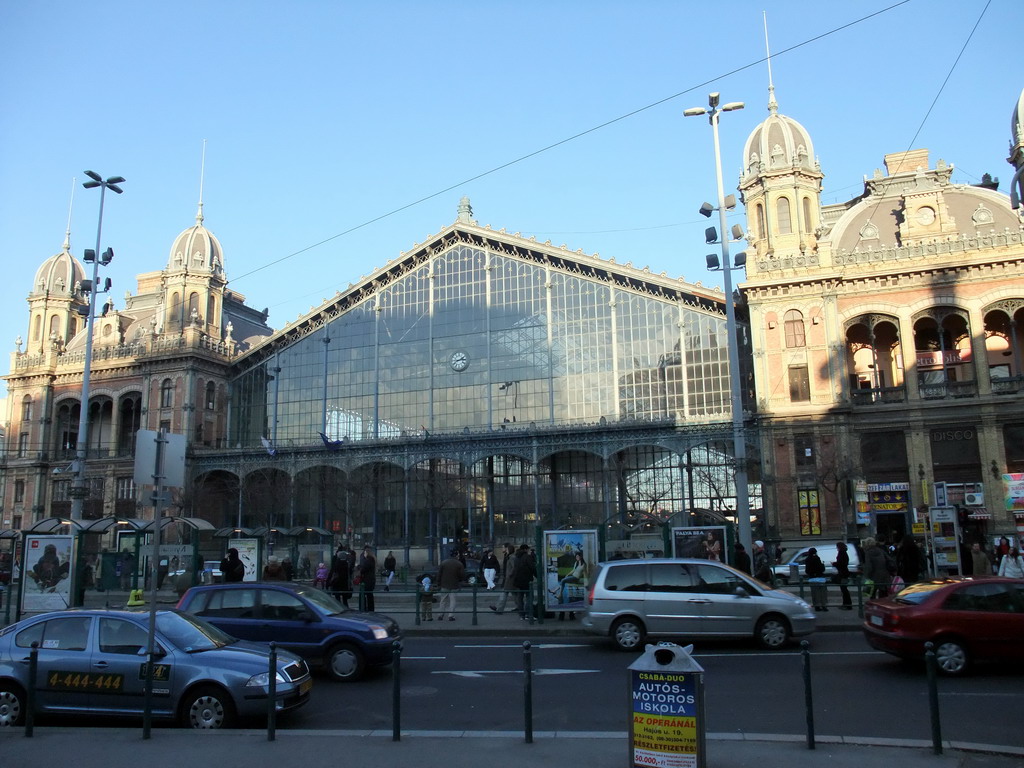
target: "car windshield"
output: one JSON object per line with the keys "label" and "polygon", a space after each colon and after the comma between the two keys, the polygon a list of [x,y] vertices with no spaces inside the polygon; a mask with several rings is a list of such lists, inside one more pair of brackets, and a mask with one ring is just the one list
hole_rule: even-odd
{"label": "car windshield", "polygon": [[346,607],[328,593],[317,589],[307,588],[299,588],[294,591],[302,596],[320,610],[327,614],[336,614],[348,612],[350,609]]}
{"label": "car windshield", "polygon": [[[186,614],[168,611],[162,611],[157,614],[156,625],[158,632],[180,649],[190,653],[220,648],[236,642],[234,637],[201,620]],[[148,628],[148,615],[144,623]]]}
{"label": "car windshield", "polygon": [[922,582],[907,586],[898,593],[893,599],[896,602],[906,604],[919,604],[925,601],[935,591],[948,585],[950,582],[942,581],[931,581],[929,582]]}

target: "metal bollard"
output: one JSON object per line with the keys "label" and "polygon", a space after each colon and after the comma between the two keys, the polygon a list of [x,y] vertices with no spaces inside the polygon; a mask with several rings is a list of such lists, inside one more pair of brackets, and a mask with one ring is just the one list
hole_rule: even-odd
{"label": "metal bollard", "polygon": [[38,641],[32,641],[29,659],[29,667],[28,684],[26,694],[26,698],[25,737],[33,737],[36,681],[38,668]]}
{"label": "metal bollard", "polygon": [[397,742],[401,740],[401,732],[400,723],[401,719],[400,702],[400,673],[401,645],[399,641],[395,640],[392,645],[393,649],[392,674],[393,681],[392,694],[393,720],[393,731],[392,740]]}
{"label": "metal bollard", "polygon": [[933,642],[925,642],[925,661],[927,673],[928,691],[933,749],[933,753],[939,756],[943,753],[937,679],[937,661]]}
{"label": "metal bollard", "polygon": [[472,590],[472,618],[471,623],[474,627],[478,625],[478,582],[474,581],[471,586]]}
{"label": "metal bollard", "polygon": [[268,694],[268,741],[274,741],[276,736],[276,709],[277,691],[276,682],[277,672],[276,668],[277,664],[277,647],[275,642],[270,642],[269,667]]}
{"label": "metal bollard", "polygon": [[803,673],[805,692],[805,700],[807,735],[807,745],[810,750],[815,749],[815,744],[812,689],[809,644],[808,640],[802,640],[801,644],[803,663]]}
{"label": "metal bollard", "polygon": [[523,645],[524,661],[524,706],[525,728],[525,739],[526,743],[533,743],[533,726],[532,721],[533,717],[532,692],[532,672],[531,645],[529,641],[524,641]]}

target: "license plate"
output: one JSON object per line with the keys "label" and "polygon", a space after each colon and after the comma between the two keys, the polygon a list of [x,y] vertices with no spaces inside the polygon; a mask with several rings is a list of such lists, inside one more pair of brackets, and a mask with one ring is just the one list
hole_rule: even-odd
{"label": "license plate", "polygon": [[869,617],[869,619],[871,624],[878,626],[883,626],[884,622],[883,618],[881,616],[873,615]]}
{"label": "license plate", "polygon": [[301,683],[299,687],[299,691],[300,695],[303,695],[312,689],[312,679],[308,679]]}

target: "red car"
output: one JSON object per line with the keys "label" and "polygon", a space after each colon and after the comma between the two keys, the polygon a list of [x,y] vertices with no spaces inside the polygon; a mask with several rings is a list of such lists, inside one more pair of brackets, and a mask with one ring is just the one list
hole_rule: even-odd
{"label": "red car", "polygon": [[868,602],[865,606],[864,634],[871,647],[903,658],[924,659],[925,642],[933,642],[939,671],[948,675],[964,674],[974,661],[1024,661],[1024,580],[1003,578],[949,578],[917,583],[907,587],[894,596]]}

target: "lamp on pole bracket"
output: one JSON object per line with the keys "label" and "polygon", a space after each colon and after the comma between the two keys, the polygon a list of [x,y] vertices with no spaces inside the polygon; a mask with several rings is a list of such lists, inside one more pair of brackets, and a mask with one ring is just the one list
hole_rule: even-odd
{"label": "lamp on pole bracket", "polygon": [[[82,283],[88,283],[89,304],[85,319],[86,342],[83,372],[79,423],[76,446],[76,456],[72,464],[74,476],[69,494],[71,501],[71,520],[83,519],[84,503],[88,493],[85,475],[85,464],[87,456],[89,418],[90,380],[94,331],[94,322],[96,314],[96,297],[100,287],[98,269],[101,264],[107,266],[113,258],[113,252],[110,248],[101,252],[100,247],[105,193],[108,188],[117,194],[124,192],[119,185],[126,181],[122,176],[114,176],[104,179],[94,171],[88,170],[84,173],[90,180],[83,183],[86,189],[101,188],[96,243],[95,250],[87,249],[84,256],[85,261],[92,264],[92,278]],[[104,290],[110,290],[109,279],[104,285]]]}
{"label": "lamp on pole bracket", "polygon": [[743,419],[743,405],[736,318],[731,273],[735,269],[743,269],[746,261],[746,253],[737,254],[735,262],[730,260],[729,243],[742,240],[744,235],[741,227],[735,225],[730,232],[727,228],[726,213],[737,205],[735,195],[725,196],[722,169],[718,126],[721,113],[744,108],[743,102],[730,102],[720,106],[720,93],[709,93],[708,106],[684,110],[684,116],[708,115],[713,134],[718,200],[717,206],[704,202],[698,212],[709,219],[713,211],[718,210],[720,230],[710,227],[705,231],[706,244],[721,243],[721,264],[714,253],[706,257],[709,270],[721,270],[723,274],[728,342],[727,347],[730,373],[731,413],[733,441],[738,539],[748,553],[753,552],[749,504],[746,446]]}

